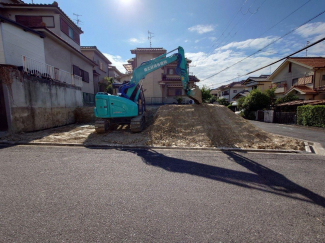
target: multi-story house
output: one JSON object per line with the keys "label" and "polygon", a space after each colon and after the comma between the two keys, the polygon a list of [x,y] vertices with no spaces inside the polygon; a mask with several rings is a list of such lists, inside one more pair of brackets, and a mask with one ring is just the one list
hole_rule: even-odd
{"label": "multi-story house", "polygon": [[291,93],[296,95],[302,100],[310,100],[325,99],[325,58],[321,57],[291,57],[287,59],[273,72],[269,78],[273,84],[276,88],[275,92],[278,97],[283,97]]}
{"label": "multi-story house", "polygon": [[258,77],[249,77],[241,84],[244,85],[246,90],[250,91],[253,89],[258,89],[263,92],[264,91],[270,88],[271,84],[270,78],[269,80],[270,75],[261,75]]}
{"label": "multi-story house", "polygon": [[109,77],[109,65],[112,64],[103,54],[104,53],[100,52],[96,46],[81,46],[81,52],[90,59],[94,61],[97,65],[94,67],[93,71],[93,75],[94,93],[100,92],[104,92],[105,90],[104,86],[107,85],[107,81],[105,81],[104,77]]}
{"label": "multi-story house", "polygon": [[[60,80],[64,82],[71,82],[71,74],[81,78],[82,91],[86,99],[93,101],[94,92],[93,77],[93,67],[97,64],[80,52],[80,36],[83,32],[59,7],[56,1],[51,4],[27,4],[20,1],[10,1],[0,2],[0,14],[4,19],[8,19],[15,22],[20,25],[28,27],[44,35],[43,40],[37,40],[38,44],[33,44],[31,39],[21,38],[20,43],[11,44],[11,40],[17,36],[17,28],[5,28],[2,33],[6,39],[3,47],[9,50],[4,53],[11,53],[6,58],[6,63],[21,66],[28,67],[39,72],[44,72],[44,70],[36,70],[41,66],[49,70],[47,75],[51,76],[53,79]],[[18,44],[18,48],[14,47]]]}
{"label": "multi-story house", "polygon": [[230,102],[234,101],[234,97],[239,93],[244,90],[245,90],[245,86],[243,85],[242,84],[243,81],[239,81],[237,82],[233,82],[229,84],[225,85],[223,85],[212,91],[210,93],[214,95],[219,99],[225,99],[229,101],[227,102]]}
{"label": "multi-story house", "polygon": [[[143,86],[145,94],[147,104],[175,103],[177,102],[178,97],[183,97],[183,103],[189,103],[191,99],[187,97],[183,89],[183,86],[179,75],[177,75],[175,70],[177,65],[176,61],[148,74],[145,78],[143,82]],[[124,65],[128,73],[128,74],[122,76],[121,81],[125,81],[130,80],[132,75],[132,71],[142,63],[166,53],[166,50],[163,48],[138,48],[131,50],[131,54],[135,54],[135,57],[127,61],[129,63]],[[193,75],[189,75],[190,85],[192,87],[196,87],[196,82],[199,82],[199,79]],[[187,60],[187,64],[191,63],[191,60]]]}

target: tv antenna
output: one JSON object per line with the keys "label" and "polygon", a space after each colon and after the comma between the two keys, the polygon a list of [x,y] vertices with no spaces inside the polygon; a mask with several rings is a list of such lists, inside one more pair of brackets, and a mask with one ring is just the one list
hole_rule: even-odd
{"label": "tv antenna", "polygon": [[152,45],[151,39],[155,36],[152,35],[155,34],[149,31],[148,32],[148,40],[150,40],[150,49]]}
{"label": "tv antenna", "polygon": [[78,18],[74,20],[76,21],[76,22],[79,27],[79,23],[83,23],[82,22],[79,18],[79,16],[83,16],[78,14],[73,13],[73,15],[74,15]]}

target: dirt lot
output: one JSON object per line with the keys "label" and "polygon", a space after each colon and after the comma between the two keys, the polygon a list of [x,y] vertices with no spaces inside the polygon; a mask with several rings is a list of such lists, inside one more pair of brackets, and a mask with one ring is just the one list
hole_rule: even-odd
{"label": "dirt lot", "polygon": [[205,104],[203,105],[167,105],[159,107],[148,107],[148,116],[146,129],[141,133],[134,134],[130,132],[128,125],[121,126],[116,126],[108,132],[104,134],[96,134],[93,124],[77,124],[56,128],[30,133],[11,135],[3,138],[1,140],[29,142],[78,143],[87,145],[96,144],[100,145],[109,144],[134,145],[172,146],[185,147],[214,147],[272,149],[283,149],[304,150],[304,146],[303,142],[292,138],[283,137],[267,133],[256,127],[244,119],[236,115],[226,107],[222,106]]}

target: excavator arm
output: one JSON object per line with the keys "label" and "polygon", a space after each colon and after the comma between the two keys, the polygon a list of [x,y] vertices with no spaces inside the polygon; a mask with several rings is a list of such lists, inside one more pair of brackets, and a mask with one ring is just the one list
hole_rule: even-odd
{"label": "excavator arm", "polygon": [[[200,88],[191,88],[190,86],[189,77],[187,69],[187,62],[185,56],[184,49],[181,47],[179,47],[168,53],[158,56],[158,57],[143,63],[133,71],[133,75],[131,80],[129,83],[125,84],[119,88],[119,93],[121,93],[121,96],[131,100],[136,101],[140,94],[140,90],[138,87],[139,82],[146,77],[146,75],[177,60],[176,74],[180,75],[183,87],[187,96],[188,96],[194,100],[196,104],[202,104],[202,94]],[[167,57],[166,55],[178,49],[178,53],[176,53]]]}

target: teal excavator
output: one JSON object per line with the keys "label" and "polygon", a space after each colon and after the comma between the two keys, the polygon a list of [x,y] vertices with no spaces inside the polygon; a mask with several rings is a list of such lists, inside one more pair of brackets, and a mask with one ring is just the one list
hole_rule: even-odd
{"label": "teal excavator", "polygon": [[[120,87],[117,95],[112,95],[101,92],[97,93],[95,97],[96,106],[94,111],[97,119],[95,126],[96,133],[102,133],[106,132],[111,124],[130,124],[131,132],[141,132],[144,128],[145,122],[146,104],[141,80],[145,78],[146,75],[162,67],[175,61],[177,62],[176,74],[181,76],[182,85],[185,91],[186,95],[193,99],[196,104],[202,104],[202,94],[200,89],[196,87],[191,89],[190,85],[187,64],[183,47],[178,47],[178,48],[143,63],[134,70],[131,81],[127,82]],[[179,51],[167,57],[168,54],[177,50]]]}

